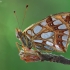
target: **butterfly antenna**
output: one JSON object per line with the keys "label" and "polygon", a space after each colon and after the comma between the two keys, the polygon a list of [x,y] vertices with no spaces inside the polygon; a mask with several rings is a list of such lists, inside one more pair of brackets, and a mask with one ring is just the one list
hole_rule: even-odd
{"label": "butterfly antenna", "polygon": [[[14,14],[16,18],[19,27],[19,22],[18,22],[18,18],[16,14],[16,11],[14,11]],[[20,27],[19,28],[20,28]]]}
{"label": "butterfly antenna", "polygon": [[26,8],[24,14],[23,20],[21,25],[21,29],[24,22],[25,16],[26,18],[26,13],[28,9],[28,5],[26,5]]}

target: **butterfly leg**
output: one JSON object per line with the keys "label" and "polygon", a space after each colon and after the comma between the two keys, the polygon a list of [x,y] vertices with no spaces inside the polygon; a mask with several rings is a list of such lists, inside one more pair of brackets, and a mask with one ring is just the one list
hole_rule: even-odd
{"label": "butterfly leg", "polygon": [[16,47],[17,47],[19,52],[20,52],[20,48],[17,46],[23,46],[17,42],[16,43]]}

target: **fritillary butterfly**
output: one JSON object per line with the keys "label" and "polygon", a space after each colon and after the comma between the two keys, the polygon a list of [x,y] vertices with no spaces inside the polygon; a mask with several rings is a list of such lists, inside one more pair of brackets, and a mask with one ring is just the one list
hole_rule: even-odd
{"label": "fritillary butterfly", "polygon": [[22,43],[21,47],[22,45],[22,50],[20,50],[20,53],[19,53],[22,60],[25,60],[26,62],[37,61],[41,59],[38,54],[37,51],[41,52],[42,51],[48,52],[48,51],[52,52],[53,51],[62,52],[66,52],[66,51],[68,47],[70,35],[70,12],[65,12],[67,13],[60,13],[49,16],[46,18],[36,23],[31,25],[22,32],[22,30],[18,29],[16,29],[16,35],[18,39],[22,42]]}

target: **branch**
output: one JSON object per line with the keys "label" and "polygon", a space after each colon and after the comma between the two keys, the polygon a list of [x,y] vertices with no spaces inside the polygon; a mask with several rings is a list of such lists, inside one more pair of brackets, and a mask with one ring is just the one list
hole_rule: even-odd
{"label": "branch", "polygon": [[41,54],[40,52],[40,57],[42,58],[41,61],[45,61],[46,60],[47,61],[60,63],[64,64],[68,64],[69,65],[70,64],[70,60],[66,58],[61,55],[59,56],[52,54]]}
{"label": "branch", "polygon": [[36,50],[29,49],[25,47],[26,51],[25,54],[23,50],[21,50],[19,54],[21,59],[27,62],[31,62],[40,61],[47,61],[60,63],[70,65],[70,59],[68,59],[61,55],[60,56],[58,55],[48,53],[44,54],[46,53],[41,53],[38,51],[34,51]]}

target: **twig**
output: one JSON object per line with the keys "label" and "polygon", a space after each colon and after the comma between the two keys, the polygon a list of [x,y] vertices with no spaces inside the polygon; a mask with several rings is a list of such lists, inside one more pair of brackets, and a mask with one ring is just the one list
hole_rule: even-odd
{"label": "twig", "polygon": [[60,56],[52,54],[40,54],[41,59],[42,57],[41,61],[45,61],[46,60],[47,61],[60,63],[64,64],[68,64],[69,65],[70,64],[70,60],[66,58],[61,55]]}

